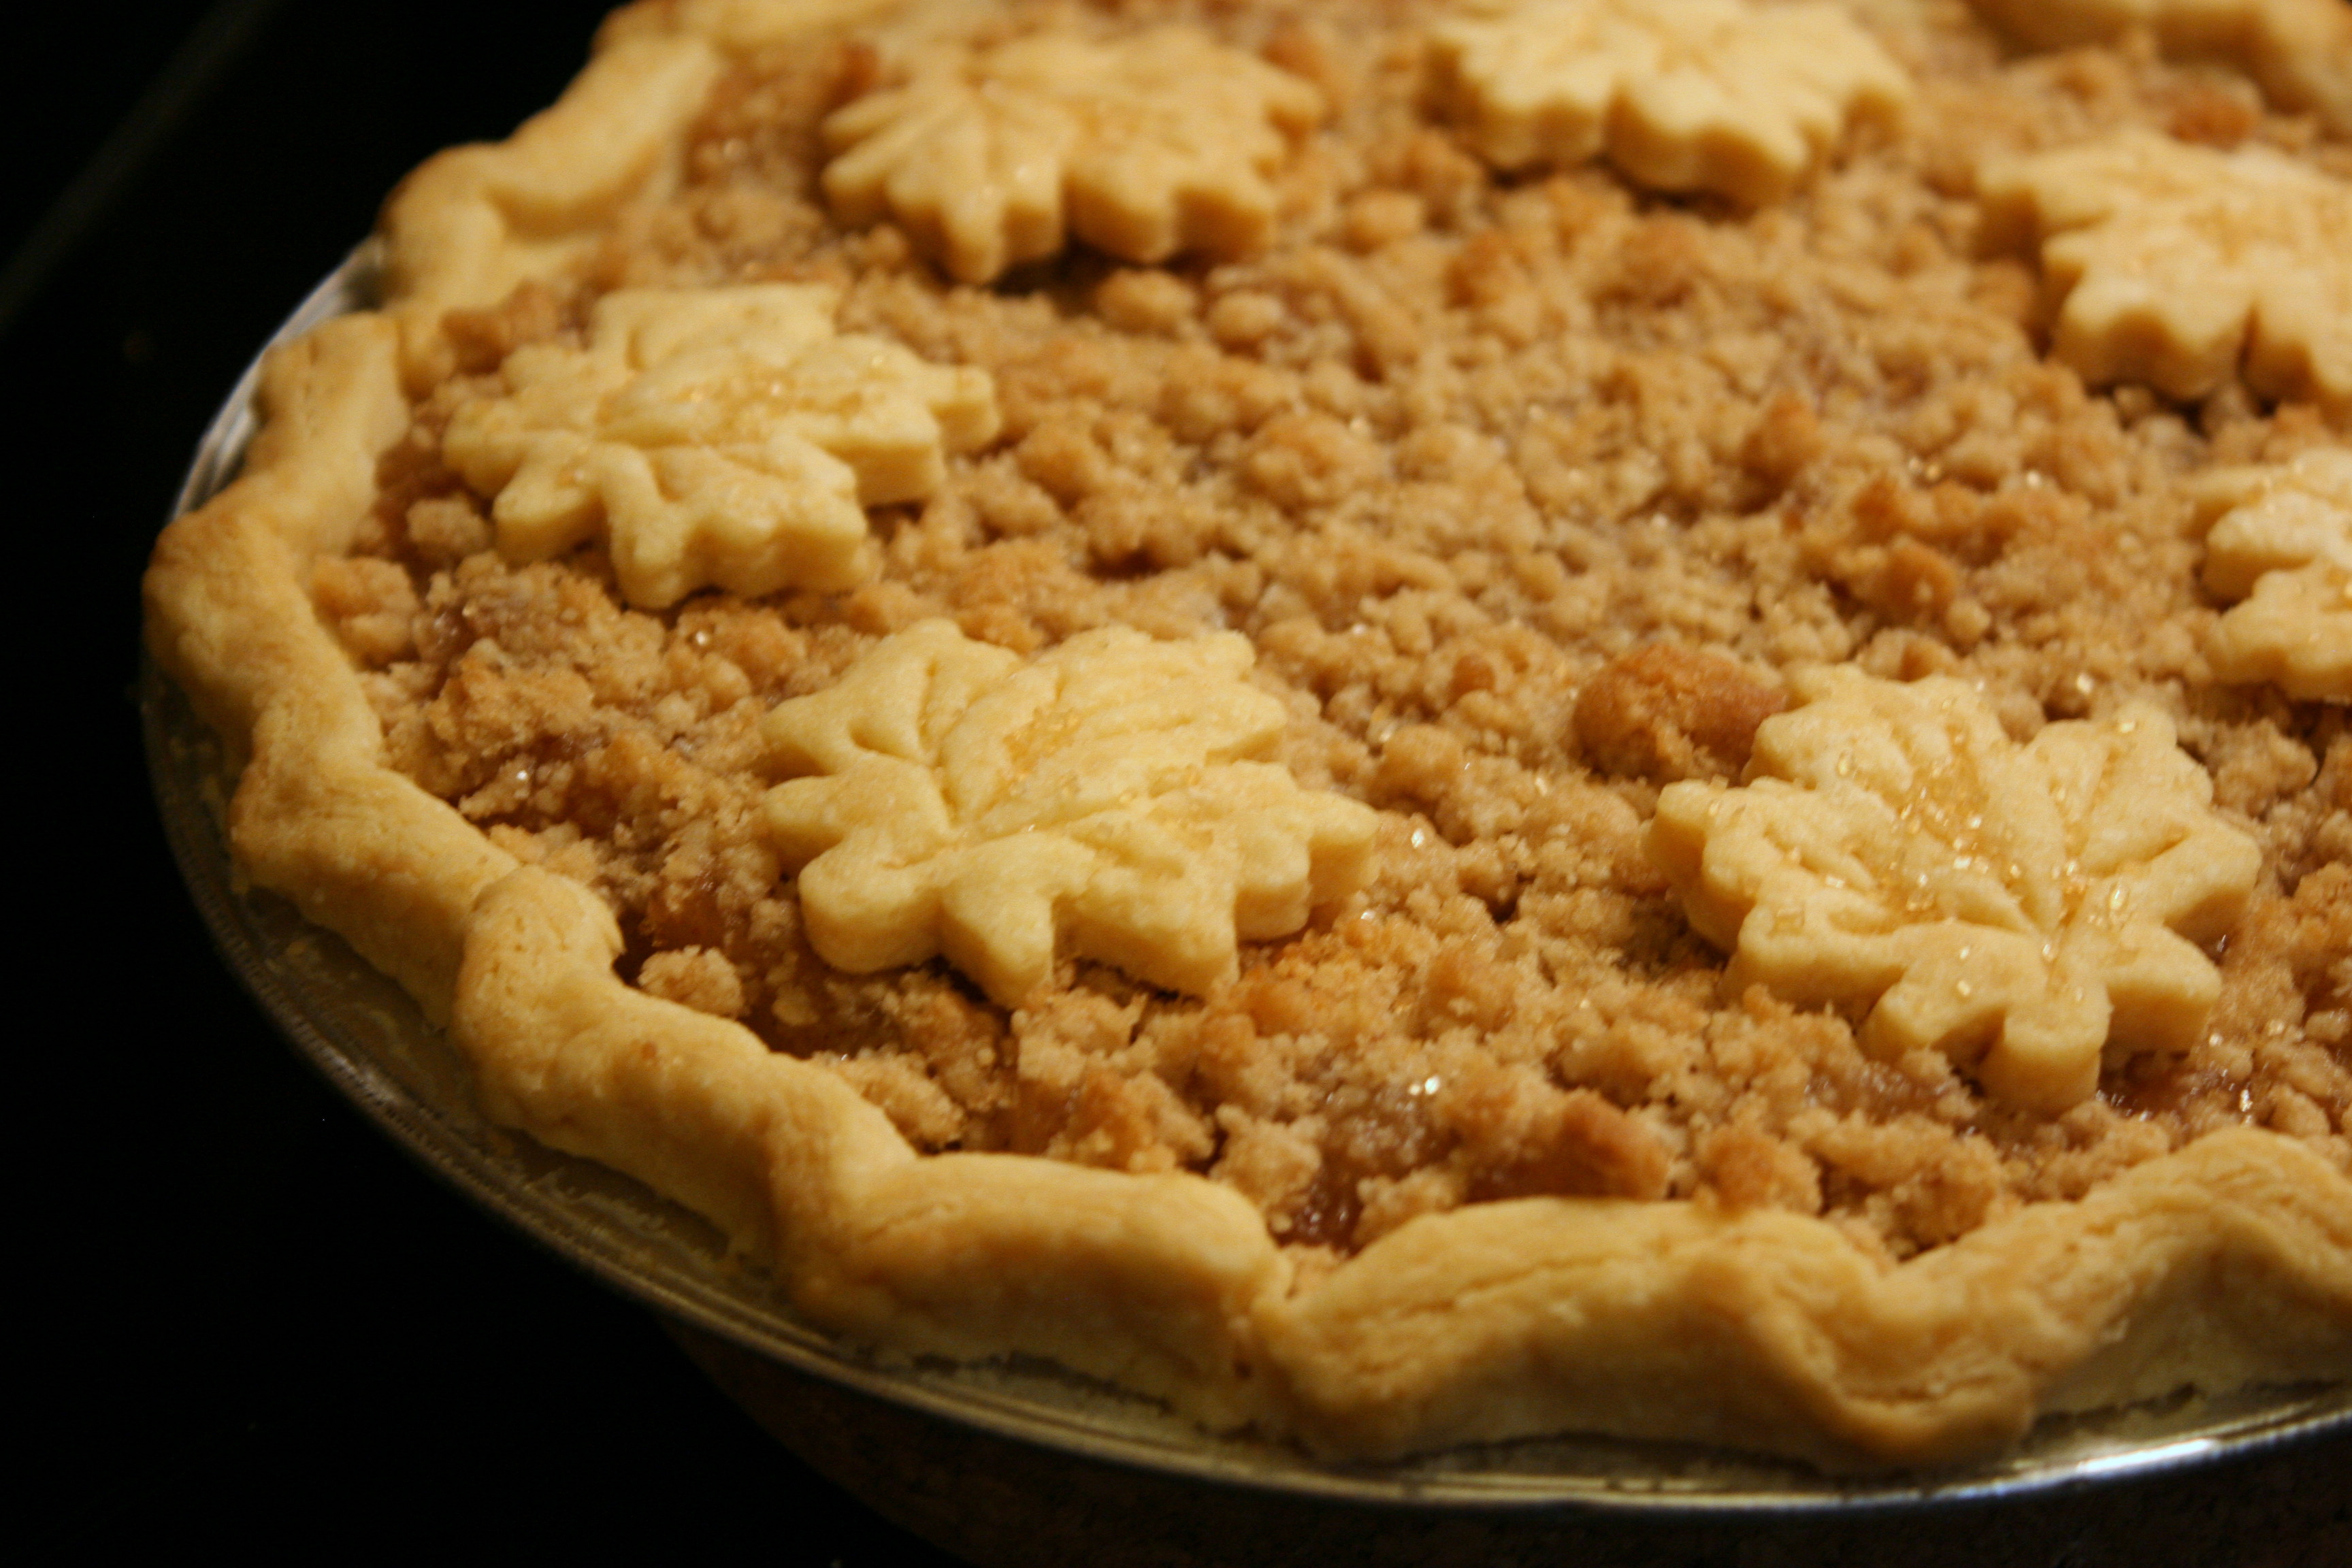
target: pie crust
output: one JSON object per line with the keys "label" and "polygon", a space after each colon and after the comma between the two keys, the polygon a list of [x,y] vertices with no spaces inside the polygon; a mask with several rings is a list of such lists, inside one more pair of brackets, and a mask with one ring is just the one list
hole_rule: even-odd
{"label": "pie crust", "polygon": [[619,219],[679,186],[693,128],[715,83],[758,48],[850,26],[912,26],[887,0],[659,0],[617,15],[573,88],[505,143],[446,152],[415,173],[384,211],[385,302],[321,327],[268,358],[260,427],[237,483],[164,532],[145,581],[152,652],[231,745],[240,771],[227,826],[238,864],[404,985],[471,1062],[488,1113],[546,1143],[622,1170],[716,1222],[815,1323],[895,1354],[973,1359],[1027,1352],[1159,1397],[1213,1429],[1257,1426],[1333,1455],[1371,1458],[1563,1429],[1697,1440],[1848,1468],[1948,1463],[2013,1442],[2040,1416],[2200,1387],[2352,1377],[2352,1178],[2309,1141],[2251,1125],[2209,1131],[2065,1201],[2030,1202],[1898,1262],[1816,1215],[1700,1196],[1507,1196],[1412,1218],[1346,1257],[1307,1267],[1234,1188],[1181,1170],[1138,1173],[1005,1152],[921,1152],[837,1073],[773,1048],[742,1025],[650,994],[619,977],[625,936],[610,908],[580,882],[523,861],[387,763],[379,713],[311,593],[316,563],[348,552],[376,501],[379,460],[465,356],[447,313],[488,309],[590,257]]}

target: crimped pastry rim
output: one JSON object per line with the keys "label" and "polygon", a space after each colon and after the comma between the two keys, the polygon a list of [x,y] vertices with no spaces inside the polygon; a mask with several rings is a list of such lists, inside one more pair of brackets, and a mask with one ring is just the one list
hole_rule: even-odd
{"label": "crimped pastry rim", "polygon": [[[1781,1515],[1941,1505],[2026,1495],[2083,1481],[2136,1479],[2321,1438],[2352,1426],[2352,1385],[2252,1390],[2155,1413],[2137,1409],[2039,1426],[2020,1447],[1989,1461],[1923,1474],[1834,1478],[1767,1458],[1602,1438],[1537,1440],[1486,1451],[1469,1466],[1456,1455],[1378,1466],[1322,1464],[1287,1445],[1204,1434],[1149,1405],[1030,1360],[968,1367],[887,1361],[812,1329],[781,1302],[764,1277],[731,1265],[717,1232],[643,1184],[590,1162],[489,1130],[467,1089],[445,1100],[381,1059],[415,1050],[454,1056],[407,995],[279,900],[239,882],[220,828],[215,741],[152,658],[142,660],[140,697],[146,747],[168,840],[200,913],[226,962],[305,1061],[423,1167],[541,1246],[641,1302],[753,1352],[863,1394],[1016,1441],[1221,1485],[1388,1507],[1486,1510],[1565,1506],[1657,1518]],[[243,398],[232,396],[205,442],[189,487],[205,500],[207,460],[234,455]]]}
{"label": "crimped pastry rim", "polygon": [[[1613,1209],[1602,1200],[1528,1199],[1414,1221],[1303,1294],[1247,1205],[1196,1176],[1129,1177],[1011,1155],[915,1156],[877,1111],[828,1075],[766,1051],[747,1030],[641,995],[611,976],[612,922],[586,893],[515,863],[370,754],[372,719],[342,655],[311,615],[298,573],[366,506],[373,459],[446,362],[440,312],[490,302],[564,243],[563,214],[588,221],[663,180],[720,53],[689,30],[616,35],[559,105],[503,144],[442,153],[404,184],[386,212],[391,306],[331,321],[271,358],[261,379],[269,411],[242,479],[166,532],[148,580],[151,648],[239,752],[253,757],[229,816],[241,863],[403,983],[430,1018],[449,1018],[493,1116],[555,1147],[602,1159],[719,1220],[818,1325],[908,1354],[1034,1353],[1163,1397],[1211,1426],[1284,1430],[1330,1454],[1376,1458],[1569,1426],[1740,1444],[1841,1469],[1955,1462],[2012,1442],[2053,1399],[2081,1408],[2165,1392],[2177,1374],[2132,1365],[2132,1347],[2179,1330],[2201,1338],[2202,1369],[2218,1383],[2352,1372],[2352,1183],[2286,1138],[2234,1131],[2154,1161],[2074,1205],[2039,1205],[1894,1270],[1876,1269],[1818,1220],[1715,1215],[1685,1202]],[[2074,1319],[1987,1345],[1905,1283],[1952,1273],[1968,1301],[2005,1290],[2024,1321],[2048,1318],[2066,1291],[2015,1288],[2020,1263],[2039,1249],[2096,1254],[2098,1237],[2161,1217],[2194,1234],[2168,1269],[2143,1278],[2137,1247],[2100,1258],[2111,1277],[2095,1289],[2070,1272]],[[2197,1278],[2252,1271],[2262,1289],[2235,1287],[2197,1310]],[[2152,1321],[2135,1313],[2167,1294],[2188,1304]],[[1457,1283],[1466,1268],[1488,1282],[1465,1310]],[[1663,1316],[1680,1327],[1643,1347],[1640,1329]],[[1729,1318],[1708,1306],[1726,1293],[1748,1302]],[[1855,1316],[1889,1342],[1859,1343]]]}

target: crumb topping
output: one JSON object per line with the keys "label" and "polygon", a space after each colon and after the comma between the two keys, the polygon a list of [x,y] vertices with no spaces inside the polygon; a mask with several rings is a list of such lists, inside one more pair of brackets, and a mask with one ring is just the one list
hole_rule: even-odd
{"label": "crumb topping", "polygon": [[1726,657],[1670,644],[1654,644],[1606,663],[1580,691],[1574,713],[1575,734],[1600,772],[1669,782],[1695,777],[1737,777],[1747,764],[1759,723],[1786,706],[1786,695],[1778,683]]}
{"label": "crumb topping", "polygon": [[[1904,120],[1757,212],[1641,195],[1598,163],[1498,179],[1426,104],[1429,5],[1368,0],[1343,23],[1321,3],[991,5],[992,38],[1185,24],[1316,85],[1331,116],[1270,174],[1274,226],[1257,253],[1134,268],[1085,248],[982,289],[943,277],[893,222],[845,231],[825,200],[824,117],[872,84],[866,26],[745,56],[714,94],[677,186],[627,215],[593,258],[476,323],[485,355],[585,340],[595,300],[621,289],[817,283],[839,289],[838,327],[990,378],[1003,428],[991,444],[948,456],[934,495],[868,510],[877,575],[844,592],[695,593],[659,611],[630,603],[602,540],[532,563],[493,548],[493,492],[471,484],[445,450],[452,414],[505,385],[484,362],[429,395],[384,465],[373,540],[317,572],[315,602],[364,674],[392,763],[520,857],[596,889],[625,934],[622,976],[838,1073],[925,1150],[1013,1150],[1129,1171],[1198,1171],[1249,1197],[1305,1273],[1429,1212],[1532,1193],[1607,1194],[1818,1214],[1883,1258],[1937,1247],[2023,1204],[2078,1197],[2142,1161],[2231,1125],[2272,1127],[2352,1169],[2352,723],[2346,706],[2217,679],[2195,476],[2347,445],[2346,410],[2273,397],[2235,375],[2191,403],[2132,384],[2102,392],[2042,349],[2032,268],[1982,247],[1973,171],[1990,162],[2200,118],[2321,179],[2352,178],[2352,153],[2193,69],[2124,49],[2013,58],[1958,8],[1876,3],[1854,13],[1917,86]],[[2099,1066],[2096,1092],[2055,1112],[2006,1099],[1940,1051],[1877,1049],[1861,1002],[1801,1002],[1737,978],[1643,849],[1664,786],[1738,779],[1802,669],[1831,663],[1885,682],[1965,681],[2016,747],[2077,722],[2105,757],[2117,720],[2153,709],[2211,788],[2210,816],[2259,847],[2263,868],[2228,942],[2199,957],[2219,978],[2201,1033]],[[822,958],[769,822],[769,712],[831,689],[886,639],[934,617],[1024,663],[1111,626],[1172,646],[1235,634],[1255,649],[1248,684],[1284,710],[1267,763],[1378,813],[1361,887],[1285,937],[1238,937],[1232,976],[1184,993],[1065,950],[1051,984],[1007,1007],[944,960],[862,975]]]}
{"label": "crumb topping", "polygon": [[1571,165],[1603,154],[1638,184],[1665,191],[1712,191],[1754,205],[1780,198],[1835,144],[1850,119],[1890,117],[1910,98],[1909,79],[1872,38],[1833,5],[1813,4],[1758,7],[1740,0],[1487,0],[1431,33],[1441,89],[1481,156],[1502,169]]}
{"label": "crumb topping", "polygon": [[1192,26],[1170,26],[1109,42],[1047,33],[978,48],[951,46],[928,52],[904,84],[870,92],[826,119],[824,133],[836,154],[824,173],[824,192],[845,224],[867,225],[887,215],[955,277],[975,284],[1059,252],[1069,233],[1121,259],[1154,263],[1187,248],[1229,257],[1258,249],[1272,230],[1274,197],[1265,177],[1323,111],[1314,87],[1255,57],[1220,45]]}
{"label": "crumb topping", "polygon": [[2221,59],[2250,74],[2283,109],[2313,111],[2339,132],[2352,132],[2352,15],[2339,0],[1971,0],[1976,8],[2021,41],[2035,47],[2054,47],[2126,39],[2136,32],[2150,33],[2168,55],[2183,59]]}
{"label": "crumb topping", "polygon": [[2261,869],[2255,844],[2213,817],[2210,779],[2178,749],[2171,721],[2152,707],[2134,703],[2107,723],[2052,723],[2022,747],[2011,741],[1986,700],[1966,683],[1939,676],[1906,685],[1834,667],[1801,672],[1793,684],[1801,707],[1761,724],[1745,785],[1673,784],[1661,795],[1650,845],[1697,929],[1734,953],[1732,973],[1800,1003],[1864,1002],[1862,1044],[1885,1059],[1924,1048],[1969,1067],[1995,1095],[2043,1110],[2063,1111],[2095,1092],[2101,1064],[2146,1051],[2183,1052],[2200,1037],[2219,992],[2219,972],[2194,943],[2214,942],[2235,928]]}
{"label": "crumb topping", "polygon": [[1017,1005],[1053,980],[1057,948],[1106,963],[1169,990],[1202,994],[1235,973],[1237,941],[1284,937],[1361,883],[1375,817],[1366,806],[1326,792],[1303,792],[1270,754],[1286,718],[1281,700],[1246,684],[1254,650],[1235,634],[1161,644],[1124,626],[1085,632],[1030,661],[964,637],[950,621],[929,619],[884,640],[826,691],[785,701],[761,725],[772,766],[797,776],[768,794],[767,821],[797,885],[812,942],[829,963],[860,973],[946,956],[1000,1004]]}

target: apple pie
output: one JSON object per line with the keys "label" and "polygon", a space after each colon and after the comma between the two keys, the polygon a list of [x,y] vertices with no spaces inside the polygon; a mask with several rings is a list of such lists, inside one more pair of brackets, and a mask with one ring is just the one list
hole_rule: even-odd
{"label": "apple pie", "polygon": [[1233,1428],[1363,1458],[1562,1430],[1696,1440],[1845,1468],[1939,1464],[2000,1449],[2042,1416],[2175,1392],[2352,1377],[2352,12],[2336,0],[645,0],[613,16],[574,86],[506,142],[439,154],[384,209],[381,300],[272,353],[242,478],[164,532],[147,578],[151,647],[239,761],[227,828],[239,865],[404,985],[469,1062],[488,1114],[706,1215],[815,1323],[894,1355],[1040,1355]]}

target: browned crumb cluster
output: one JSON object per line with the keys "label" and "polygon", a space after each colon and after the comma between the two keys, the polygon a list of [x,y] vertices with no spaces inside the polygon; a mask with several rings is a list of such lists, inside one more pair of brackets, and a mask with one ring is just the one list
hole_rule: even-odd
{"label": "browned crumb cluster", "polygon": [[[1250,261],[1128,269],[1080,252],[982,289],[947,286],[891,228],[839,233],[816,194],[817,116],[873,83],[873,56],[850,41],[751,62],[717,94],[680,192],[633,216],[569,292],[535,287],[451,323],[465,362],[389,459],[373,547],[319,570],[317,603],[366,672],[394,763],[517,853],[593,885],[621,915],[635,983],[839,1071],[923,1147],[1019,1151],[1139,1171],[1191,1168],[1244,1192],[1302,1258],[1353,1250],[1418,1214],[1529,1193],[1686,1195],[1821,1214],[1895,1257],[1942,1243],[2023,1202],[2068,1196],[2214,1126],[2252,1121],[2352,1162],[2352,728],[2343,710],[2212,683],[2184,476],[2207,462],[2276,459],[2344,434],[2307,407],[2263,408],[2236,390],[2185,408],[2130,388],[2097,395],[2039,353],[2037,279],[2026,259],[1979,253],[1968,173],[1979,158],[2140,122],[2223,144],[2256,138],[2349,174],[2348,159],[2216,74],[2099,50],[2012,60],[1945,6],[1866,11],[1922,90],[1902,130],[1869,135],[1790,203],[1757,213],[1633,196],[1603,167],[1498,182],[1424,112],[1415,5],[1265,2],[1118,5],[1120,14],[1185,13],[1322,86],[1336,114],[1284,174],[1278,241]],[[1690,932],[1640,842],[1663,783],[1737,774],[1790,668],[1832,659],[1900,679],[1949,671],[1980,684],[2014,735],[2142,698],[2162,705],[2269,866],[2253,910],[2228,944],[2210,1037],[2187,1057],[2111,1073],[2098,1097],[2053,1120],[2004,1109],[1933,1054],[1883,1063],[1857,1049],[1851,1018],[1726,989],[1723,956]],[[803,942],[793,885],[761,836],[759,719],[780,699],[823,689],[880,635],[933,615],[1023,653],[1113,621],[1169,636],[1239,629],[1295,716],[1285,758],[1303,784],[1342,789],[1384,810],[1377,882],[1333,920],[1245,952],[1240,977],[1205,998],[1168,995],[1086,964],[1048,1002],[1006,1014],[943,965],[864,978],[830,972]],[[747,603],[705,594],[662,616],[624,609],[598,553],[511,567],[436,448],[447,411],[519,343],[571,332],[604,288],[774,279],[839,283],[845,326],[992,374],[1006,427],[929,506],[877,513],[885,575],[856,593]],[[1057,5],[1016,6],[1007,26],[1051,25]]]}

